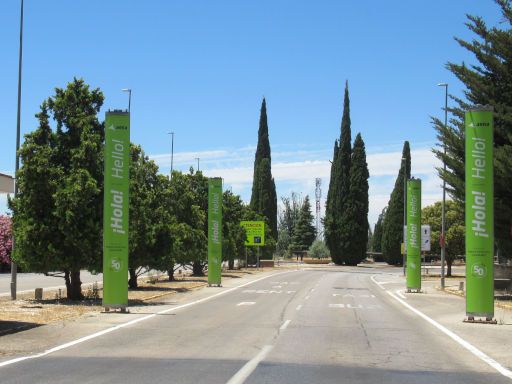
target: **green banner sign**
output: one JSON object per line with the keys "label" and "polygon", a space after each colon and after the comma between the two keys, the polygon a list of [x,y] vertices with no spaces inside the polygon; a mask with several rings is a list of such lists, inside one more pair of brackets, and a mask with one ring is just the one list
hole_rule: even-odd
{"label": "green banner sign", "polygon": [[128,303],[128,287],[127,283],[128,273],[128,247],[129,225],[128,217],[129,211],[129,162],[130,140],[130,118],[128,112],[106,112],[105,127],[105,138],[104,157],[105,161],[104,178],[104,206],[103,237],[103,306],[109,308],[125,308]]}
{"label": "green banner sign", "polygon": [[222,246],[222,206],[223,202],[222,183],[222,178],[209,178],[208,181],[208,285],[220,285],[221,283]]}
{"label": "green banner sign", "polygon": [[265,228],[265,221],[242,221],[241,226],[245,228],[247,238],[245,242],[245,246],[265,246],[265,236],[264,232]]}
{"label": "green banner sign", "polygon": [[414,179],[407,180],[407,251],[406,286],[408,290],[421,290],[421,179]]}
{"label": "green banner sign", "polygon": [[468,317],[483,316],[491,319],[494,315],[494,302],[493,253],[494,249],[493,180],[493,114],[491,110],[483,108],[467,111],[465,115],[465,181],[466,267],[466,282],[467,286],[466,299],[466,313]]}

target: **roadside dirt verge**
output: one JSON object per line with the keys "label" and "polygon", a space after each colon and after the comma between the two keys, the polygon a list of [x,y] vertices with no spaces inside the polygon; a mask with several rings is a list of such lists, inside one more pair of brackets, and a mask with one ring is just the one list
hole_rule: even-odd
{"label": "roadside dirt verge", "polygon": [[[0,297],[0,336],[22,331],[58,321],[75,318],[93,312],[100,312],[104,309],[101,305],[102,295],[101,284],[91,286],[83,290],[85,298],[81,301],[72,301],[65,299],[66,290],[52,290],[44,291],[43,300],[34,300],[34,293],[26,293],[18,295],[18,300],[12,301],[7,297]],[[198,277],[189,275],[177,277],[175,281],[168,281],[165,275],[160,276],[150,276],[139,280],[139,288],[128,290],[129,307],[134,307],[151,304],[156,300],[165,296],[179,294],[207,286],[207,276]],[[222,279],[228,279],[239,278],[245,275],[258,273],[271,269],[230,270],[222,273]]]}

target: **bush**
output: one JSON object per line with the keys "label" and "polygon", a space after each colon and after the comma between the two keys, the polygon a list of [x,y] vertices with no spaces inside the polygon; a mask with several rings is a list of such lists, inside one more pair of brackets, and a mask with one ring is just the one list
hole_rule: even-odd
{"label": "bush", "polygon": [[308,253],[311,258],[317,258],[317,259],[330,257],[330,254],[328,249],[324,241],[320,240],[315,240],[309,249]]}

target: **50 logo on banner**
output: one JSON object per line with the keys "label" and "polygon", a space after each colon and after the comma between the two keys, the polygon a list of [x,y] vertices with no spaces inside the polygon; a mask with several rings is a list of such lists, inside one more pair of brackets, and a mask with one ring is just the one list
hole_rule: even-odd
{"label": "50 logo on banner", "polygon": [[487,274],[487,270],[485,265],[481,264],[473,264],[472,269],[472,274],[474,277],[478,277],[481,278],[486,276]]}

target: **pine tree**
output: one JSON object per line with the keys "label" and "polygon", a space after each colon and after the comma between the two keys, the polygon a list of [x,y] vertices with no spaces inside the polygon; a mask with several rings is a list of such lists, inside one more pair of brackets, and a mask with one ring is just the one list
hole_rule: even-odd
{"label": "pine tree", "polygon": [[349,250],[351,235],[349,228],[349,223],[352,218],[348,216],[345,210],[350,189],[351,142],[350,100],[349,102],[348,80],[347,80],[344,95],[344,104],[339,143],[335,141],[333,160],[331,167],[331,177],[326,205],[326,211],[324,223],[325,229],[326,242],[331,254],[333,262],[337,264],[342,264],[347,257]]}
{"label": "pine tree", "polygon": [[356,265],[364,259],[366,255],[368,240],[368,212],[369,206],[368,185],[369,173],[366,158],[365,145],[360,133],[358,134],[354,142],[352,153],[350,173],[350,186],[349,195],[345,207],[344,217],[349,218],[345,222],[344,232],[350,235],[347,247],[347,251],[342,260],[349,265]]}
{"label": "pine tree", "polygon": [[304,251],[309,249],[316,237],[316,229],[313,223],[314,218],[311,209],[311,205],[309,201],[309,196],[306,196],[302,205],[297,223],[294,227],[292,238],[292,242],[290,246],[293,251]]}
{"label": "pine tree", "polygon": [[[512,10],[509,0],[495,0],[501,8],[503,19],[499,27],[488,27],[481,17],[469,16],[467,26],[477,37],[470,42],[455,38],[460,45],[474,55],[478,62],[470,66],[463,64],[448,63],[447,67],[466,87],[464,99],[451,96],[457,105],[449,110],[452,115],[447,128],[440,119],[432,119],[441,147],[433,151],[439,159],[445,162],[447,169],[445,173],[442,169],[438,170],[441,177],[447,184],[447,191],[453,199],[462,204],[465,197],[465,163],[464,112],[473,105],[491,105],[494,110],[494,154],[495,176],[494,184],[495,202],[495,237],[500,256],[512,257],[512,191],[510,187],[512,180],[510,169],[512,169]],[[502,29],[505,24],[507,29]],[[446,147],[446,155],[443,148]]]}
{"label": "pine tree", "polygon": [[402,157],[405,161],[401,160],[401,167],[396,180],[394,188],[391,194],[383,224],[382,241],[382,249],[384,260],[390,264],[395,265],[403,263],[403,258],[401,252],[401,244],[403,240],[404,198],[404,178],[410,179],[411,162],[409,142],[405,141],[403,148]]}
{"label": "pine tree", "polygon": [[257,149],[255,154],[253,182],[250,206],[254,211],[266,217],[268,221],[273,239],[277,239],[277,197],[275,183],[271,173],[271,153],[269,141],[269,137],[267,119],[266,102],[263,98],[260,114]]}

